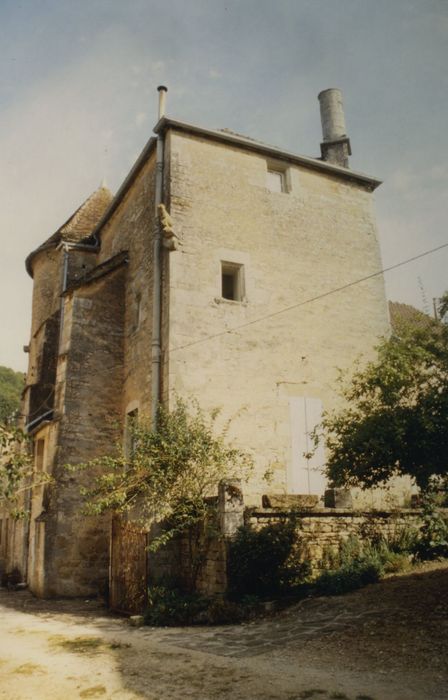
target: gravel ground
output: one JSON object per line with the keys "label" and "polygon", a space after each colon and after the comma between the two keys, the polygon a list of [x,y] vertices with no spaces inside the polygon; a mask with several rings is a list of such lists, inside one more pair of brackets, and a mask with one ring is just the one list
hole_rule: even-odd
{"label": "gravel ground", "polygon": [[227,627],[170,629],[131,628],[126,620],[109,614],[96,601],[36,600],[27,591],[17,592],[0,591],[0,699],[5,700],[70,700],[74,698],[97,698],[167,700],[307,700],[448,700],[448,562],[426,566],[410,574],[394,577],[343,597],[310,599],[272,617],[244,625]]}

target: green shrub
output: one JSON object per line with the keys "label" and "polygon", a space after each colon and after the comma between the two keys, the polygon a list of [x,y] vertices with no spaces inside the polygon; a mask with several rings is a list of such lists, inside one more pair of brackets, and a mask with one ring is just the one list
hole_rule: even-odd
{"label": "green shrub", "polygon": [[337,552],[326,552],[326,559],[329,569],[325,571],[316,579],[315,584],[318,593],[326,595],[340,595],[362,587],[368,584],[378,582],[383,572],[383,565],[377,550],[373,544],[363,545],[356,536],[351,536],[341,543]]}
{"label": "green shrub", "polygon": [[248,595],[256,595],[263,598],[284,594],[291,591],[301,583],[309,573],[309,564],[300,561],[300,545],[296,519],[292,517],[287,520],[267,525],[258,531],[246,526],[240,528],[229,548],[228,571],[230,593],[232,598],[239,599]]}
{"label": "green shrub", "polygon": [[398,573],[402,571],[405,571],[411,567],[412,561],[412,556],[404,552],[400,553],[391,551],[387,559],[384,563],[384,573]]}
{"label": "green shrub", "polygon": [[411,562],[411,550],[415,545],[417,530],[403,529],[388,541],[378,533],[369,541],[363,542],[353,535],[341,543],[337,551],[329,549],[325,550],[320,564],[326,569],[314,582],[316,590],[321,594],[336,595],[345,593],[378,581],[386,573],[396,573],[407,569]]}
{"label": "green shrub", "polygon": [[144,617],[145,624],[156,626],[179,626],[192,624],[196,624],[200,619],[201,614],[205,613],[209,604],[209,599],[196,593],[187,593],[175,588],[169,588],[160,584],[159,586],[152,586],[148,591],[148,602]]}
{"label": "green shrub", "polygon": [[448,557],[448,522],[443,516],[440,510],[435,504],[434,500],[430,494],[423,501],[423,524],[420,531],[420,535],[414,550],[417,558],[422,560],[433,559]]}
{"label": "green shrub", "polygon": [[247,612],[242,606],[235,602],[218,598],[210,602],[207,611],[207,621],[213,625],[232,624],[242,622],[247,616]]}
{"label": "green shrub", "polygon": [[315,585],[317,592],[324,595],[340,595],[357,589],[365,586],[369,584],[378,582],[382,574],[382,568],[377,562],[365,560],[365,561],[354,561],[351,566],[346,565],[335,570],[324,571],[316,580]]}
{"label": "green shrub", "polygon": [[148,602],[144,617],[144,624],[154,626],[180,626],[202,624],[222,625],[227,624],[236,624],[255,616],[262,610],[259,599],[255,596],[247,596],[237,602],[221,598],[211,598],[195,593],[186,593],[178,587],[164,583],[164,585],[154,585],[148,591]]}
{"label": "green shrub", "polygon": [[412,554],[415,550],[420,534],[417,528],[410,526],[404,526],[397,529],[392,536],[387,539],[388,546],[391,552]]}

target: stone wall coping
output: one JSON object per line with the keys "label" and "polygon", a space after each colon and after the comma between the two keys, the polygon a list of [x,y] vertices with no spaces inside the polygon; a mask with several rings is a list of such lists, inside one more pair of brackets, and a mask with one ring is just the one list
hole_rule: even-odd
{"label": "stone wall coping", "polygon": [[[380,510],[364,510],[333,508],[325,508],[304,509],[294,510],[294,512],[299,518],[310,517],[348,517],[353,518],[358,517],[371,518],[375,517],[380,518],[390,518],[396,516],[410,517],[414,516],[418,516],[422,514],[422,509],[404,508],[400,508],[388,510],[384,509]],[[249,509],[246,512],[246,517],[263,519],[274,518],[285,518],[291,515],[292,511],[283,509],[263,508]],[[448,507],[440,510],[448,515]]]}

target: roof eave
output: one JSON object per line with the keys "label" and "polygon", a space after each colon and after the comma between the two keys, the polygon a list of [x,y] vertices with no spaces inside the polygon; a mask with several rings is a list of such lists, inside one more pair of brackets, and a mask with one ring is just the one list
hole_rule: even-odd
{"label": "roof eave", "polygon": [[170,129],[181,131],[220,142],[237,146],[275,158],[298,164],[308,168],[360,183],[368,187],[372,192],[383,182],[374,177],[320,160],[316,158],[295,154],[233,134],[199,127],[189,123],[177,120],[164,116],[158,122],[154,128],[155,134],[161,134]]}
{"label": "roof eave", "polygon": [[[32,279],[34,277],[32,263],[35,257],[41,253],[53,249],[57,249],[61,245],[62,241],[54,241],[44,244],[33,251],[26,257],[25,264],[26,270]],[[65,244],[71,249],[83,250],[87,252],[98,252],[98,245],[89,245],[85,243],[63,242]]]}

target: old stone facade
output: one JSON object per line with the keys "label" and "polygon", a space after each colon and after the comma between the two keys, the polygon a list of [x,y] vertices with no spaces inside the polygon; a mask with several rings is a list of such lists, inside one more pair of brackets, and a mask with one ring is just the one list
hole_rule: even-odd
{"label": "old stone facade", "polygon": [[[117,440],[122,440],[128,415],[151,416],[159,399],[169,405],[175,395],[196,398],[204,409],[221,406],[223,421],[233,417],[230,436],[237,445],[252,452],[256,465],[254,479],[244,487],[244,502],[257,507],[263,493],[323,493],[326,484],[319,470],[325,460],[321,450],[307,460],[309,432],[319,420],[322,409],[335,406],[337,368],[349,367],[358,356],[368,357],[378,338],[388,332],[388,317],[382,275],[371,276],[382,268],[371,196],[380,181],[348,168],[349,147],[338,90],[320,93],[324,133],[321,159],[288,153],[230,132],[208,130],[160,115],[152,137],[115,197],[102,186],[49,240],[29,256],[26,266],[34,281],[29,370],[25,398],[28,430],[34,439],[36,465],[54,475],[54,484],[32,493],[29,524],[17,523],[8,563],[18,567],[38,595],[85,595],[95,592],[109,569],[110,521],[86,519],[80,509],[79,478],[65,468],[110,451]],[[263,477],[268,468],[274,476],[268,485]]]}

